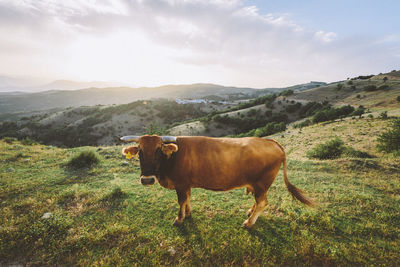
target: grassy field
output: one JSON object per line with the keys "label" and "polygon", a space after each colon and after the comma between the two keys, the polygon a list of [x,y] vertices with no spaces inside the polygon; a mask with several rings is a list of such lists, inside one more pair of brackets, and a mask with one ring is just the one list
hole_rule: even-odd
{"label": "grassy field", "polygon": [[[245,212],[253,203],[253,197],[245,195],[244,190],[235,190],[227,192],[214,192],[198,189],[192,190],[192,202],[193,218],[187,221],[180,227],[173,227],[172,223],[178,211],[178,207],[175,192],[156,185],[147,188],[139,184],[139,163],[133,159],[127,166],[120,152],[122,147],[104,147],[98,151],[100,163],[92,168],[84,170],[69,169],[66,165],[69,159],[81,151],[97,151],[95,147],[64,149],[39,145],[24,145],[17,141],[0,142],[0,264],[28,264],[33,266],[58,265],[98,266],[167,265],[288,265],[292,266],[303,265],[374,265],[397,266],[400,260],[400,160],[390,155],[379,154],[375,149],[376,135],[384,129],[386,121],[377,119],[362,119],[308,127],[292,137],[290,132],[278,138],[287,148],[289,156],[288,168],[290,181],[304,190],[320,204],[316,209],[307,208],[291,199],[284,184],[281,172],[269,192],[269,205],[252,230],[245,230],[240,227],[246,216]],[[370,159],[343,158],[331,161],[311,161],[301,155],[323,136],[324,127],[336,127],[325,131],[333,132],[348,142],[346,135],[350,128],[353,140],[362,140],[356,147],[378,157]],[[301,139],[307,136],[311,146],[301,149]],[[368,126],[369,122],[374,131],[367,131]],[[41,218],[50,211],[50,218]],[[310,134],[320,131],[319,136]]]}

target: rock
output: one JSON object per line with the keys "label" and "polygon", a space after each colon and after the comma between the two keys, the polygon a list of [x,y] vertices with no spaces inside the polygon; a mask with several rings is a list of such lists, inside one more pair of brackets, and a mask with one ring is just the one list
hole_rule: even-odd
{"label": "rock", "polygon": [[30,160],[31,159],[28,158],[24,159],[24,162],[29,162]]}
{"label": "rock", "polygon": [[42,219],[49,219],[51,216],[51,212],[46,212],[46,214],[45,212],[41,218]]}
{"label": "rock", "polygon": [[121,164],[123,165],[127,165],[130,164],[126,161],[125,161]]}
{"label": "rock", "polygon": [[100,147],[96,150],[99,151],[104,150]]}
{"label": "rock", "polygon": [[13,172],[15,170],[11,167],[10,166],[8,170],[11,172]]}
{"label": "rock", "polygon": [[168,249],[168,253],[169,252],[171,256],[174,256],[176,253],[175,249],[171,247],[172,248]]}
{"label": "rock", "polygon": [[105,158],[107,159],[111,158],[110,155],[106,155]]}

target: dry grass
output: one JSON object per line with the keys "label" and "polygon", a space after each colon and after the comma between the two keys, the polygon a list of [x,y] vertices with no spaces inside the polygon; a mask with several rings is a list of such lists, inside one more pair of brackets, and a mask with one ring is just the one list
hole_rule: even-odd
{"label": "dry grass", "polygon": [[367,118],[364,114],[364,118],[350,118],[343,120],[339,120],[332,122],[326,122],[313,125],[300,129],[289,128],[286,132],[271,136],[279,141],[285,148],[289,158],[299,160],[307,160],[306,152],[318,144],[324,143],[333,138],[338,137],[343,140],[346,146],[350,146],[358,150],[367,151],[371,154],[377,157],[383,157],[386,155],[376,150],[377,138],[385,129],[387,124],[387,120],[372,118],[374,119]]}

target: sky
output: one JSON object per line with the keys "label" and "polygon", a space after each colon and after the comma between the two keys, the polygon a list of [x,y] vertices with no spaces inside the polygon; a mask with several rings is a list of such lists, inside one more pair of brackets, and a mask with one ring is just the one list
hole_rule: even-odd
{"label": "sky", "polygon": [[71,0],[0,0],[0,75],[15,77],[31,77],[48,81],[60,79],[83,81],[110,81],[136,86],[155,86],[169,84],[212,83],[229,86],[251,87],[258,88],[281,87],[313,81],[333,82],[360,75],[384,73],[400,67],[400,0],[338,0],[334,1],[302,0],[100,0],[75,1]]}

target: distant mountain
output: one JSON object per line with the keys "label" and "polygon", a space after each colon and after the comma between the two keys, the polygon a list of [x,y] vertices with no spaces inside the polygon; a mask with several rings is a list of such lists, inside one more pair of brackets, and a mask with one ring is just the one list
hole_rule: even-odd
{"label": "distant mountain", "polygon": [[55,108],[89,106],[100,104],[124,104],[138,100],[145,100],[155,98],[167,98],[171,99],[180,98],[199,98],[210,95],[227,96],[233,94],[246,95],[251,96],[257,93],[258,89],[245,88],[225,87],[217,85],[207,84],[194,84],[192,85],[172,85],[157,87],[146,87],[140,88],[120,87],[98,88],[91,88],[75,90],[52,90],[35,93],[13,94],[2,94],[0,101],[0,113],[23,112],[27,112],[37,110],[45,110]]}
{"label": "distant mountain", "polygon": [[103,88],[110,87],[123,86],[122,84],[118,83],[97,81],[87,82],[81,82],[66,80],[57,80],[50,83],[36,87],[36,91],[58,90],[76,90],[80,89],[96,87],[97,88]]}
{"label": "distant mountain", "polygon": [[[144,87],[138,88],[124,87],[90,88],[75,90],[50,90],[36,93],[12,94],[2,94],[0,101],[0,113],[25,112],[44,110],[55,108],[90,106],[100,104],[124,104],[139,100],[145,100],[158,98],[175,99],[179,98],[188,99],[197,99],[209,97],[218,97],[222,100],[233,100],[254,98],[269,93],[275,93],[285,90],[286,88],[255,89],[251,88],[228,87],[212,84],[203,84],[180,85],[169,85],[157,87]],[[51,86],[74,86],[77,84],[63,81],[51,84],[48,88]],[[302,85],[298,87],[289,87],[295,90],[300,90],[310,88],[310,86]],[[318,86],[314,83],[311,87]]]}
{"label": "distant mountain", "polygon": [[0,93],[3,92],[38,92],[52,90],[74,90],[95,87],[100,88],[125,86],[124,84],[115,82],[107,82],[99,81],[83,82],[67,80],[56,80],[46,84],[43,80],[27,77],[13,77],[2,75],[0,75]]}
{"label": "distant mountain", "polygon": [[21,89],[25,88],[29,88],[33,87],[38,86],[41,84],[43,84],[43,80],[27,77],[13,77],[4,75],[0,75],[0,92],[25,91]]}

